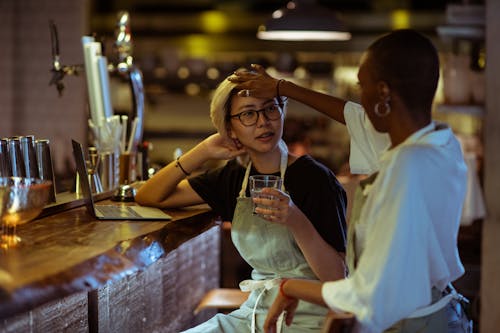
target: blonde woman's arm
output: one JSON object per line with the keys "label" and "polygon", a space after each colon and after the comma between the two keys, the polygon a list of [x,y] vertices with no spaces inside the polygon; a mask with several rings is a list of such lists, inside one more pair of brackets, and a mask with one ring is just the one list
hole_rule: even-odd
{"label": "blonde woman's arm", "polygon": [[203,203],[203,199],[193,190],[186,178],[192,171],[197,169],[210,159],[218,159],[220,160],[231,159],[243,153],[244,149],[239,149],[233,144],[224,140],[219,134],[215,134],[207,138],[192,149],[183,155],[176,161],[171,162],[140,187],[135,198],[136,202],[142,205],[151,206],[162,208],[174,208]]}

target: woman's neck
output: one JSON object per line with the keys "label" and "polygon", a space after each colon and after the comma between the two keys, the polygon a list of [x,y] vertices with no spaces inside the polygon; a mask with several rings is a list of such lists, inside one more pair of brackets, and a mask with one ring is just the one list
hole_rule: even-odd
{"label": "woman's neck", "polygon": [[407,109],[398,110],[398,117],[393,118],[395,119],[389,131],[389,135],[391,139],[392,144],[392,148],[393,148],[401,143],[414,133],[426,126],[430,124],[432,120],[430,116],[415,117],[414,114],[426,114],[423,112],[411,111]]}
{"label": "woman's neck", "polygon": [[253,167],[260,173],[267,174],[271,174],[280,171],[281,154],[278,148],[270,152],[266,153],[251,153],[250,158],[252,162]]}

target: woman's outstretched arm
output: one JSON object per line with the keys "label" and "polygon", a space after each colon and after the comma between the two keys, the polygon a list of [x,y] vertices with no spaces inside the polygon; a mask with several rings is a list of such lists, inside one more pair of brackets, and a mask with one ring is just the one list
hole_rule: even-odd
{"label": "woman's outstretched arm", "polygon": [[285,96],[311,107],[341,123],[345,124],[343,112],[346,101],[342,99],[306,88],[297,85],[292,82],[284,80],[279,80],[268,75],[261,65],[252,64],[252,71],[236,71],[228,80],[238,84],[237,88],[243,90],[239,92],[239,96],[246,96],[246,90],[249,90],[249,96],[260,98],[273,98],[277,96]]}

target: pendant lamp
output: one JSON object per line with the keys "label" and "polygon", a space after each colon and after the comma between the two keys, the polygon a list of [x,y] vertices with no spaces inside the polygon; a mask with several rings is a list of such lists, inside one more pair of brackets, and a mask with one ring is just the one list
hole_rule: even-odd
{"label": "pendant lamp", "polygon": [[273,12],[272,16],[264,25],[260,25],[256,36],[260,39],[269,40],[300,41],[316,41],[349,40],[352,36],[347,30],[345,26],[336,13],[328,8],[316,4],[315,0],[293,0],[288,2],[286,6]]}

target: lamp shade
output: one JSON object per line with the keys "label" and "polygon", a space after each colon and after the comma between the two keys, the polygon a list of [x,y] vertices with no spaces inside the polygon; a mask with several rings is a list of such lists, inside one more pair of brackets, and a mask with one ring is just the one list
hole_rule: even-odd
{"label": "lamp shade", "polygon": [[259,39],[270,40],[308,41],[347,40],[351,39],[351,35],[347,30],[345,26],[336,13],[328,8],[317,5],[314,0],[295,0],[287,2],[286,7],[277,10],[273,13],[271,18],[263,25],[259,26],[257,36]]}

